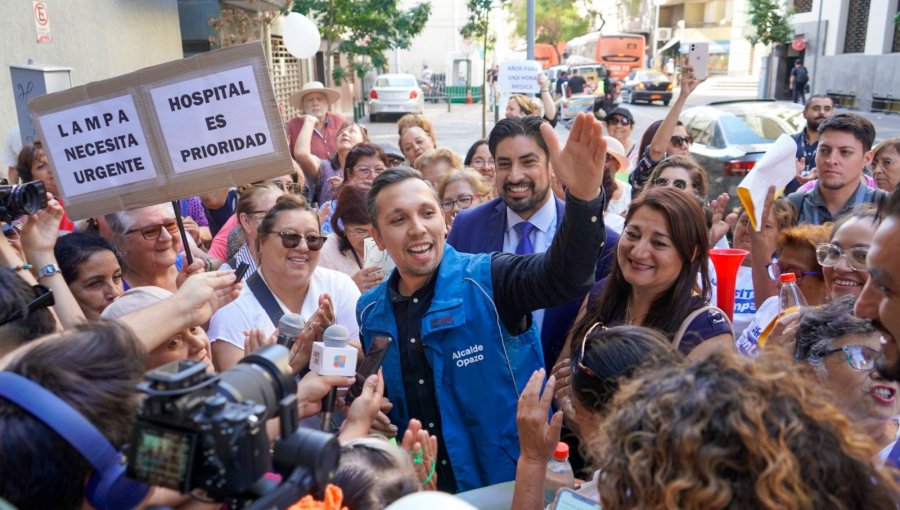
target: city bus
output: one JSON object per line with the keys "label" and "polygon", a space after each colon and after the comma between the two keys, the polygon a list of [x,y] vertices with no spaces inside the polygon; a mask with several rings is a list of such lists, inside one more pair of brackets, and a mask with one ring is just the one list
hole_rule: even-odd
{"label": "city bus", "polygon": [[534,56],[535,60],[541,63],[543,69],[547,69],[551,67],[559,64],[559,57],[563,52],[565,45],[565,41],[558,46],[562,46],[558,53],[553,45],[545,43],[536,43],[534,49]]}
{"label": "city bus", "polygon": [[626,34],[622,33],[610,34],[602,34],[598,32],[593,32],[569,41],[566,47],[566,52],[570,55],[578,55],[604,64],[608,68],[613,79],[622,80],[635,68],[644,68],[645,50],[645,41],[644,36],[637,34]]}

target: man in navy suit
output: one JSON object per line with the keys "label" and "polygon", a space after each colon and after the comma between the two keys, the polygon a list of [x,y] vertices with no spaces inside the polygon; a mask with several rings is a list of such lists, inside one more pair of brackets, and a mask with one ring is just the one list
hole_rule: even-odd
{"label": "man in navy suit", "polygon": [[[550,188],[549,150],[540,133],[541,118],[533,116],[501,120],[491,131],[488,141],[489,148],[496,163],[496,185],[498,197],[482,205],[461,211],[455,218],[447,242],[458,251],[472,253],[504,252],[521,254],[545,252],[550,245],[564,212],[564,202],[553,195]],[[535,311],[533,315],[540,331],[546,367],[554,365],[581,304],[583,298],[550,309]],[[606,241],[597,264],[596,277],[597,281],[607,275],[619,236],[611,229],[606,229]]]}

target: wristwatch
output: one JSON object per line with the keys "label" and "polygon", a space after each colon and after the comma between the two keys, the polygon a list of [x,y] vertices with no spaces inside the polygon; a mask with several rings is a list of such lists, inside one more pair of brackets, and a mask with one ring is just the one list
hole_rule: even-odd
{"label": "wristwatch", "polygon": [[58,265],[50,263],[44,266],[38,271],[37,278],[39,280],[53,275],[61,271]]}

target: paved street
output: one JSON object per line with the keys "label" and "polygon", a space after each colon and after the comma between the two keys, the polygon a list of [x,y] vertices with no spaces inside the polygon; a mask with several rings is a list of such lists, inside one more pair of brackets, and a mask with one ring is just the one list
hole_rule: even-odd
{"label": "paved street", "polygon": [[[439,139],[438,143],[455,151],[462,157],[474,141],[481,137],[481,127],[482,109],[481,105],[452,104],[448,114],[447,104],[426,104],[426,116],[432,121]],[[739,79],[723,77],[713,79],[701,85],[688,101],[688,107],[706,104],[713,101],[755,99],[757,82],[746,78]],[[635,139],[639,139],[645,128],[652,122],[663,118],[667,110],[661,103],[649,104],[623,105],[630,109],[636,120]],[[893,115],[868,112],[855,112],[865,115],[876,127],[878,140],[900,136],[900,115]],[[370,123],[367,116],[363,121],[369,130],[370,137],[376,142],[398,142],[395,119],[376,123]],[[560,124],[555,129],[563,141],[568,137],[568,130]],[[494,113],[488,110],[487,134],[494,125]],[[344,113],[348,118],[352,118],[352,112]],[[503,111],[498,112],[502,119]]]}

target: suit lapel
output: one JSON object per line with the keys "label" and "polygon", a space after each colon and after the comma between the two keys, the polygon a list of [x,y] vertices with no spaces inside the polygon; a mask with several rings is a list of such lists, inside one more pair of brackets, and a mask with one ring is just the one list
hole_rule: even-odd
{"label": "suit lapel", "polygon": [[487,252],[502,252],[504,239],[506,228],[506,204],[501,200],[497,198],[497,204],[493,208],[490,214],[487,227]]}

